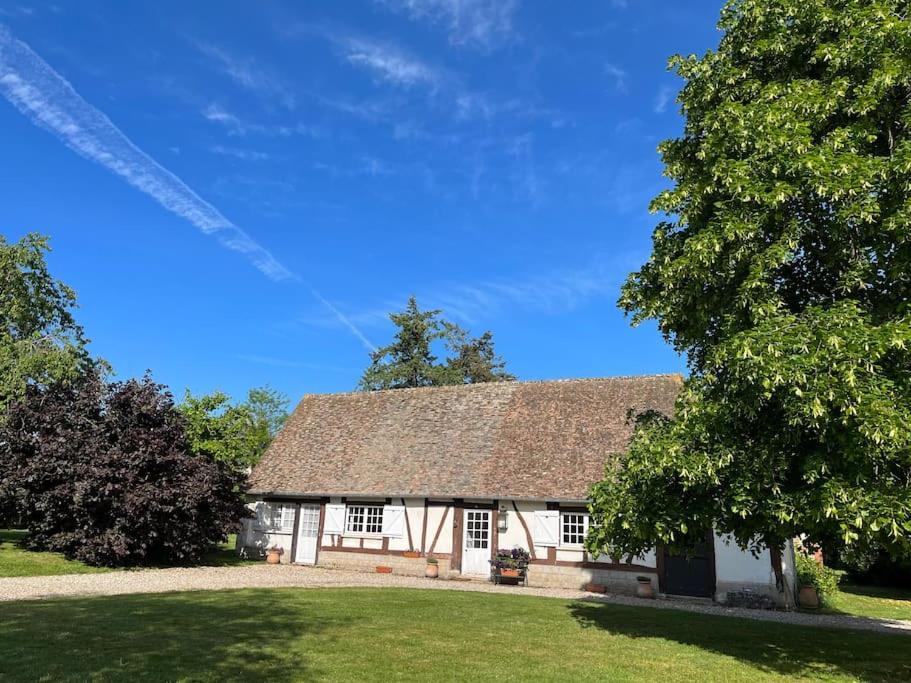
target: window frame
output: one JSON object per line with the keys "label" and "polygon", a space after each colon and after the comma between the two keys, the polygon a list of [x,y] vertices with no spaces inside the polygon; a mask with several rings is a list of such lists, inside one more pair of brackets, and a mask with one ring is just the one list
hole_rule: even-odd
{"label": "window frame", "polygon": [[[293,503],[264,501],[261,503],[265,508],[262,518],[262,522],[259,526],[258,530],[267,533],[274,534],[278,533],[285,534],[293,534],[297,509],[297,505]],[[286,514],[288,518],[286,521]]]}
{"label": "window frame", "polygon": [[[587,536],[590,526],[590,516],[588,512],[571,510],[560,511],[559,524],[559,543],[558,548],[569,550],[584,550],[584,541]],[[566,540],[566,517],[580,517],[582,522],[582,541],[578,543],[570,542]],[[571,520],[570,524],[574,527],[578,527],[579,522]],[[578,535],[578,529],[570,533],[573,535]]]}
{"label": "window frame", "polygon": [[[385,505],[381,503],[359,502],[346,504],[344,532],[344,536],[353,537],[383,538],[383,525],[385,513]],[[353,528],[353,522],[359,528]],[[360,518],[353,521],[354,516]],[[367,530],[372,528],[376,531]]]}

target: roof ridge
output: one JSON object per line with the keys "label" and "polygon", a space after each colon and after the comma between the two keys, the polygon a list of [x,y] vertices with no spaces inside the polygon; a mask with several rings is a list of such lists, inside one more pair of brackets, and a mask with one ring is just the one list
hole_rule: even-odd
{"label": "roof ridge", "polygon": [[682,382],[684,378],[682,373],[676,372],[669,373],[658,373],[635,375],[623,375],[580,378],[534,379],[448,385],[398,388],[367,391],[355,390],[344,392],[309,392],[304,394],[300,401],[308,397],[343,396],[367,396],[380,394],[412,392],[454,390],[476,390],[482,387],[497,386],[510,386],[540,384],[563,384],[582,383],[617,380],[652,379],[672,379]]}

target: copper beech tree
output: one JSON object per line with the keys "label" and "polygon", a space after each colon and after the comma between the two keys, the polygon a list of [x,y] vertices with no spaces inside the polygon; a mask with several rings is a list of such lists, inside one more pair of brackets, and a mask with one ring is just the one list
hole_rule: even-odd
{"label": "copper beech tree", "polygon": [[27,386],[24,395],[8,407],[6,418],[0,425],[0,490],[17,500],[29,532],[26,543],[33,548],[58,552],[93,565],[115,566],[194,562],[236,528],[247,512],[241,496],[241,476],[222,462],[190,450],[185,434],[185,420],[175,406],[170,394],[149,378],[107,384],[91,373],[76,381]]}

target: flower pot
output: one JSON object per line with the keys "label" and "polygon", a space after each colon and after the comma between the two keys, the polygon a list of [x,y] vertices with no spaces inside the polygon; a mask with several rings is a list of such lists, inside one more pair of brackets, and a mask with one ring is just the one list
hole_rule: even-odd
{"label": "flower pot", "polygon": [[425,570],[425,576],[428,578],[437,578],[439,575],[439,565],[435,563],[431,564],[427,563]]}
{"label": "flower pot", "polygon": [[499,572],[501,577],[514,578],[519,578],[519,570],[516,568],[503,568],[499,570]]}
{"label": "flower pot", "polygon": [[800,588],[798,599],[801,607],[807,609],[817,609],[820,604],[818,593],[815,587],[811,585],[805,585]]}
{"label": "flower pot", "polygon": [[655,595],[654,589],[650,578],[646,577],[637,577],[637,588],[636,592],[638,597],[648,599],[653,599]]}
{"label": "flower pot", "polygon": [[403,551],[403,556],[407,558],[419,558],[421,555],[421,553],[417,551]]}
{"label": "flower pot", "polygon": [[281,560],[282,550],[267,550],[266,555],[266,560],[268,564],[279,564]]}
{"label": "flower pot", "polygon": [[584,591],[595,593],[602,593],[602,594],[606,592],[606,588],[603,584],[593,583],[587,583],[584,587]]}
{"label": "flower pot", "polygon": [[390,574],[393,572],[393,568],[390,566],[376,566],[376,573],[386,574]]}

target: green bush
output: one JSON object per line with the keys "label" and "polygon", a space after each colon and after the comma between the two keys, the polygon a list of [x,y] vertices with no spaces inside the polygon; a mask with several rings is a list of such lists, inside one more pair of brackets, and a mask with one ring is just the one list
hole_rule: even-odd
{"label": "green bush", "polygon": [[795,556],[798,581],[801,586],[810,585],[816,588],[821,604],[828,607],[836,599],[839,592],[838,586],[840,578],[839,572],[825,566],[810,556],[798,551]]}

